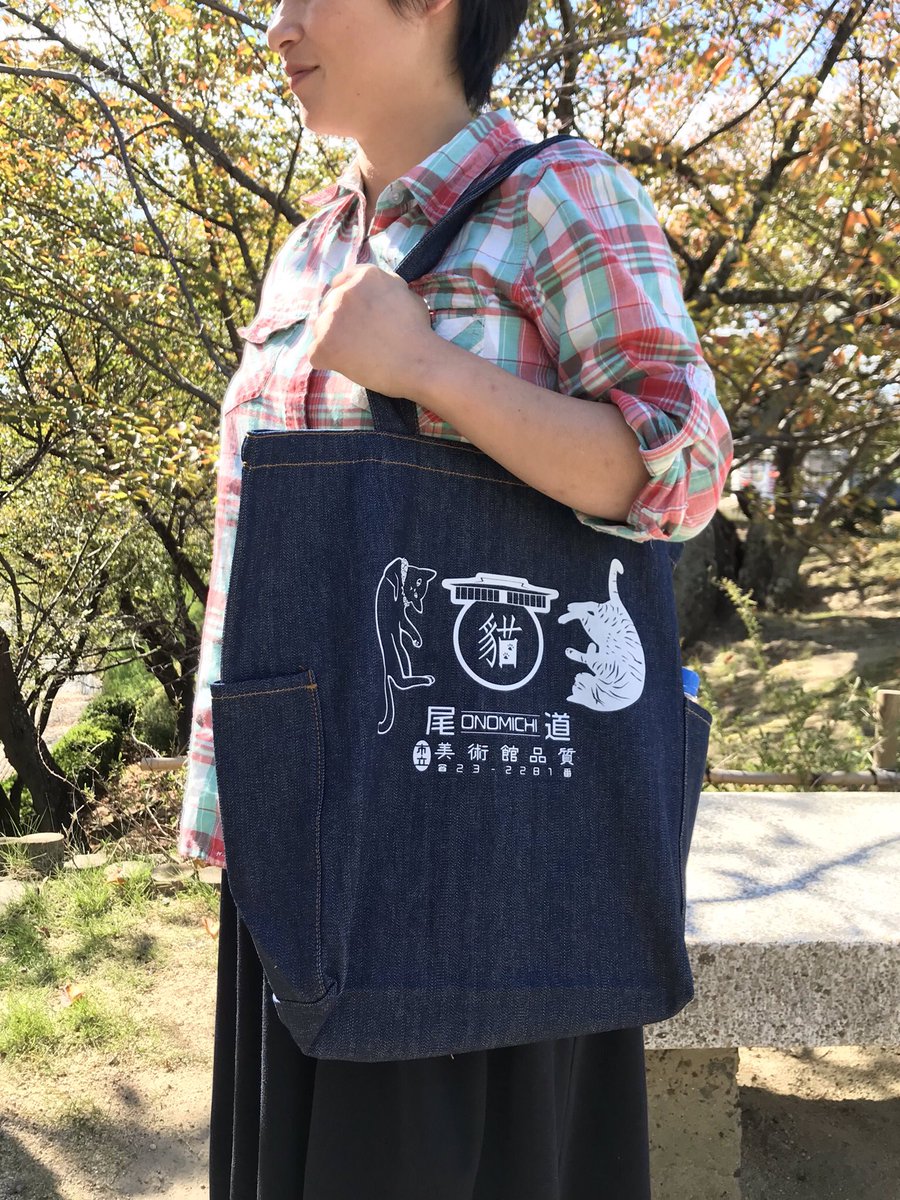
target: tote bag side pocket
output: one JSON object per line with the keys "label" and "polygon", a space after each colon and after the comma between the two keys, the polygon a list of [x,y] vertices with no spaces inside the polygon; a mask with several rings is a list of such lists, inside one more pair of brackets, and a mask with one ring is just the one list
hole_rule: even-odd
{"label": "tote bag side pocket", "polygon": [[239,912],[252,937],[272,990],[279,999],[312,1007],[309,1016],[316,1030],[334,1002],[335,983],[323,967],[321,906],[323,877],[320,834],[324,784],[323,730],[317,683],[312,669],[293,674],[238,682],[214,681],[211,686],[214,751],[229,884]]}
{"label": "tote bag side pocket", "polygon": [[685,729],[682,813],[679,841],[680,860],[681,914],[682,922],[686,914],[686,869],[707,761],[712,715],[709,711],[695,700],[685,695],[683,699],[684,725]]}

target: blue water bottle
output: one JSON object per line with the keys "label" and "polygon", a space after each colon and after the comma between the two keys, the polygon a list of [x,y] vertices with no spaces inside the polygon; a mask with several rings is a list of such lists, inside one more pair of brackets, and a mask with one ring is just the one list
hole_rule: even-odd
{"label": "blue water bottle", "polygon": [[698,673],[686,667],[682,667],[683,687],[685,695],[692,698],[697,699],[699,694],[699,688],[700,678]]}

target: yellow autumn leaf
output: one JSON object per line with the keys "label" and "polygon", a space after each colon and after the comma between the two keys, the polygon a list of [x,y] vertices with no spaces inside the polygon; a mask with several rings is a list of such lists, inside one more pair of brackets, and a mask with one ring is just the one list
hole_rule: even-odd
{"label": "yellow autumn leaf", "polygon": [[180,5],[175,3],[166,3],[165,10],[167,16],[172,17],[179,22],[189,22],[192,18],[191,11]]}

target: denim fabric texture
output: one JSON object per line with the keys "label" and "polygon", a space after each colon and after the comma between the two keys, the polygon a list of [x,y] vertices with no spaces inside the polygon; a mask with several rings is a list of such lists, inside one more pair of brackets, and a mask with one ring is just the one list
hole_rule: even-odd
{"label": "denim fabric texture", "polygon": [[[708,747],[710,713],[684,694],[672,576],[681,545],[598,536],[566,507],[523,482],[473,445],[419,435],[414,403],[368,392],[375,430],[251,430],[242,442],[242,490],[223,633],[221,678],[211,684],[213,732],[230,888],[265,970],[280,1018],[302,1051],[315,1057],[375,1061],[425,1057],[646,1024],[676,1015],[695,994],[684,939],[686,865]],[[469,189],[397,268],[408,282],[433,269],[482,195],[521,161],[567,134],[519,149]]]}

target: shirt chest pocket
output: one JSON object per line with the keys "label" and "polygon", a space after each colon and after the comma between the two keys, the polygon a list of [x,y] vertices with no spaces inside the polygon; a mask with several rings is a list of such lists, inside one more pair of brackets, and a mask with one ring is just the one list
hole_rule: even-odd
{"label": "shirt chest pocket", "polygon": [[[524,309],[511,298],[502,284],[489,281],[484,285],[473,273],[459,272],[436,272],[411,283],[410,288],[425,298],[432,312],[432,329],[442,337],[503,368],[542,387],[556,390],[558,382],[556,363],[549,357],[538,329]],[[436,428],[442,425],[441,419],[425,410],[427,418]]]}
{"label": "shirt chest pocket", "polygon": [[446,339],[504,368],[544,387],[556,388],[556,365],[547,355],[537,327],[526,312],[508,295],[502,284],[483,284],[472,274],[460,272],[437,272],[410,283],[410,288],[425,298],[432,312],[431,321],[433,330]]}
{"label": "shirt chest pocket", "polygon": [[315,313],[314,300],[310,295],[293,305],[290,311],[276,315],[258,314],[249,325],[237,329],[244,342],[240,365],[230,381],[222,403],[224,413],[242,404],[265,397],[280,385],[279,391],[284,394],[289,384],[303,385],[304,363],[308,374],[309,368],[304,349]]}
{"label": "shirt chest pocket", "polygon": [[430,310],[432,328],[441,337],[475,353],[479,353],[483,347],[486,323],[497,308],[497,300],[480,286],[472,276],[463,273],[445,272],[433,272],[409,283],[410,289],[425,299]]}

